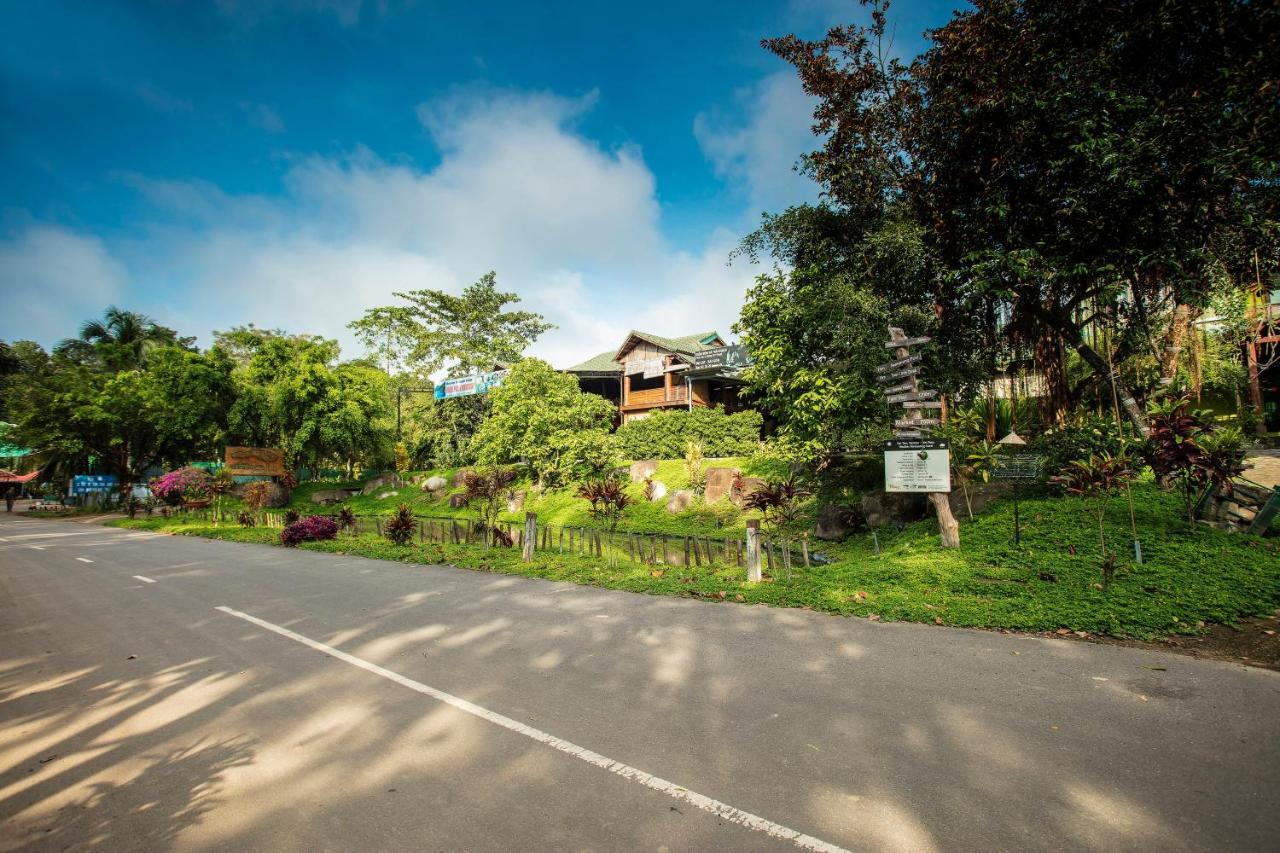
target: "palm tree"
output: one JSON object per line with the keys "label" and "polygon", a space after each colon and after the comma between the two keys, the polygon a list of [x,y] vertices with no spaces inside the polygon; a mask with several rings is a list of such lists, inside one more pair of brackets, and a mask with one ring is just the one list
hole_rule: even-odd
{"label": "palm tree", "polygon": [[83,361],[97,360],[108,366],[121,369],[138,367],[144,363],[149,352],[159,346],[180,344],[175,331],[159,325],[147,315],[110,306],[105,310],[102,320],[90,320],[82,325],[78,338],[65,339],[56,346],[55,352]]}

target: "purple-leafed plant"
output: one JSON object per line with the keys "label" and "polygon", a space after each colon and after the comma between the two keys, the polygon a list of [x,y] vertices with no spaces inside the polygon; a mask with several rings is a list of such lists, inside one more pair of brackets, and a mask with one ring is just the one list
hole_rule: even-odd
{"label": "purple-leafed plant", "polygon": [[356,524],[356,518],[352,509],[348,506],[344,506],[339,509],[336,519],[338,525],[341,530],[350,530],[355,528]]}
{"label": "purple-leafed plant", "polygon": [[493,539],[496,528],[496,522],[509,489],[516,479],[516,471],[510,468],[496,467],[486,471],[467,472],[464,476],[464,487],[463,500],[466,505],[476,507],[481,517],[486,536],[485,543],[487,547]]}
{"label": "purple-leafed plant", "polygon": [[409,544],[417,527],[411,507],[407,504],[401,503],[398,508],[396,514],[383,526],[384,534],[394,545],[403,546]]}
{"label": "purple-leafed plant", "polygon": [[330,516],[312,515],[287,525],[281,532],[281,543],[288,547],[293,547],[302,542],[311,541],[331,540],[337,537],[337,524]]}
{"label": "purple-leafed plant", "polygon": [[744,498],[744,508],[758,510],[761,514],[761,522],[769,534],[780,539],[782,547],[782,563],[790,578],[791,563],[787,533],[787,527],[797,519],[799,512],[799,501],[810,494],[799,488],[792,478],[784,481],[768,481],[758,487]]}
{"label": "purple-leafed plant", "polygon": [[1216,430],[1207,413],[1191,409],[1191,397],[1184,395],[1169,398],[1150,406],[1150,432],[1146,446],[1146,459],[1161,485],[1174,485],[1182,495],[1188,520],[1193,522],[1197,494],[1210,488],[1231,492],[1232,479],[1242,473],[1244,455],[1238,430]]}

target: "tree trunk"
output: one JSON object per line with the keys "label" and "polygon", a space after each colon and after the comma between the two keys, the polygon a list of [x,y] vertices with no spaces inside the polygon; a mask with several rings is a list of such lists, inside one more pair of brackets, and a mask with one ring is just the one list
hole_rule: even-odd
{"label": "tree trunk", "polygon": [[1101,379],[1114,381],[1119,402],[1126,416],[1142,437],[1149,435],[1150,427],[1147,418],[1128,385],[1120,378],[1118,369],[1113,369],[1105,357],[1092,348],[1084,339],[1078,326],[1068,317],[1056,312],[1051,312],[1039,305],[1033,305],[1031,309],[1045,325],[1059,332],[1063,341],[1074,349]]}
{"label": "tree trunk", "polygon": [[1065,368],[1062,340],[1057,332],[1041,324],[1036,324],[1033,357],[1036,369],[1043,379],[1045,396],[1045,415],[1049,422],[1056,426],[1062,426],[1070,413],[1072,406],[1071,393]]}
{"label": "tree trunk", "polygon": [[928,493],[928,498],[934,506],[938,520],[942,547],[951,548],[960,546],[959,525],[951,510],[947,493]]}

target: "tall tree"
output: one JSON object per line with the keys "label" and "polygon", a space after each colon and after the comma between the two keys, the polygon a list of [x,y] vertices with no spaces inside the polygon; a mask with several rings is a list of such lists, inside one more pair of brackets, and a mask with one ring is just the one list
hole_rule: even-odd
{"label": "tall tree", "polygon": [[[885,57],[886,3],[874,3],[870,27],[836,27],[818,42],[789,36],[765,42],[768,48],[796,66],[806,90],[819,99],[814,126],[826,139],[805,164],[835,204],[862,211],[888,201],[904,205],[927,230],[930,246],[950,274],[938,280],[934,297],[943,307],[973,302],[975,292],[1001,301],[1011,330],[1029,341],[1053,334],[1090,367],[1089,383],[1112,378],[1114,367],[1154,340],[1154,317],[1181,304],[1202,305],[1210,293],[1209,269],[1216,263],[1242,269],[1251,249],[1261,251],[1267,270],[1276,269],[1279,172],[1274,138],[1280,129],[1280,99],[1276,99],[1278,15],[1276,4],[1228,0],[1173,0],[1061,3],[1048,0],[981,0],[932,34],[933,46],[909,66]],[[1147,422],[1131,388],[1119,387],[1129,418],[1144,431]],[[1089,333],[1101,317],[1117,329],[1102,339]],[[1039,353],[1044,366],[1062,362],[1053,346]]]}
{"label": "tall tree", "polygon": [[252,354],[233,373],[238,395],[228,414],[228,428],[232,438],[246,444],[282,448],[290,468],[330,461],[346,463],[385,464],[392,456],[392,418],[386,374],[367,361],[338,362],[340,351],[336,341],[318,337],[265,335],[243,339]]}
{"label": "tall tree", "polygon": [[509,364],[519,359],[526,348],[552,326],[538,313],[506,309],[506,305],[521,301],[517,294],[497,290],[495,272],[489,272],[458,295],[427,289],[393,294],[409,304],[373,308],[349,326],[366,346],[388,362],[390,367],[398,366],[421,375],[432,374],[444,367],[460,373],[493,369],[495,364]]}

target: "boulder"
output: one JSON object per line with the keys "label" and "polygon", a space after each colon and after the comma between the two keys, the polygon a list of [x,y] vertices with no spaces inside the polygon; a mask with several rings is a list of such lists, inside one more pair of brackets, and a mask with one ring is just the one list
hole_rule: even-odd
{"label": "boulder", "polygon": [[657,480],[653,480],[652,483],[650,500],[655,501],[661,500],[667,496],[667,486],[661,481]]}
{"label": "boulder", "polygon": [[449,506],[452,508],[459,508],[466,505],[465,495],[461,494],[454,494],[449,497]]}
{"label": "boulder", "polygon": [[870,492],[862,498],[861,507],[867,526],[874,527],[890,524],[900,525],[919,520],[925,516],[928,510],[928,500],[922,493],[887,493],[882,491]]}
{"label": "boulder", "polygon": [[705,470],[706,482],[704,496],[705,501],[709,504],[713,503],[731,494],[735,476],[740,473],[737,468],[719,467],[712,467]]}
{"label": "boulder", "polygon": [[310,499],[314,503],[322,505],[330,505],[346,499],[357,492],[345,489],[327,489],[317,491],[312,494]]}
{"label": "boulder", "polygon": [[525,491],[513,491],[508,494],[506,505],[508,512],[518,512],[523,509],[525,501]]}
{"label": "boulder", "polygon": [[361,490],[361,494],[366,495],[370,495],[382,490],[393,489],[397,489],[405,487],[406,483],[395,474],[384,474],[373,478],[365,482]]}
{"label": "boulder", "polygon": [[631,463],[629,470],[629,474],[631,482],[641,482],[656,473],[658,466],[657,460],[638,460]]}
{"label": "boulder", "polygon": [[441,477],[437,476],[433,476],[426,479],[422,484],[423,490],[435,493],[444,491],[449,485],[448,481]]}
{"label": "boulder", "polygon": [[817,513],[814,534],[814,538],[830,541],[840,541],[860,527],[860,519],[857,512],[849,508],[832,504],[828,504],[821,507]]}
{"label": "boulder", "polygon": [[465,476],[473,471],[466,467],[455,472],[451,482],[453,487],[461,487],[465,485]]}
{"label": "boulder", "polygon": [[666,508],[667,512],[675,514],[685,510],[691,506],[695,496],[693,491],[689,490],[678,490],[670,496],[666,504]]}
{"label": "boulder", "polygon": [[396,491],[388,491],[377,494],[377,500],[384,500],[388,498],[396,496],[399,493]]}
{"label": "boulder", "polygon": [[737,506],[742,507],[745,503],[746,497],[765,484],[765,480],[760,477],[751,476],[742,478],[741,490],[730,492],[730,499]]}

